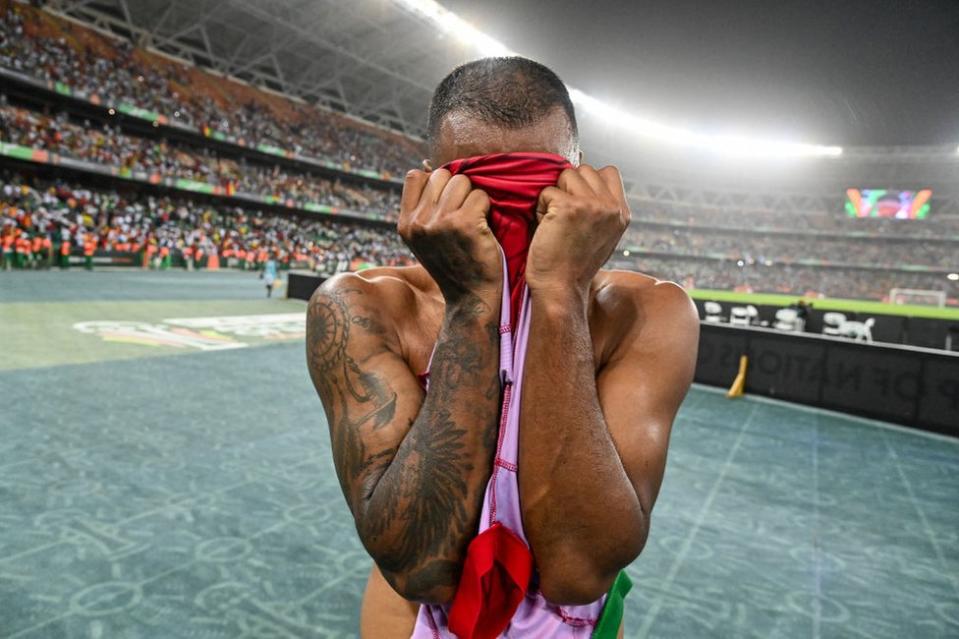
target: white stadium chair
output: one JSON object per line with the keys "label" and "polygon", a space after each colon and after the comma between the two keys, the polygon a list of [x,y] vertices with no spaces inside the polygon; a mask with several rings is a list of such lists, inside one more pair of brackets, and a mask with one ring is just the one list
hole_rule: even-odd
{"label": "white stadium chair", "polygon": [[836,312],[826,312],[823,317],[823,324],[822,335],[839,336],[841,335],[840,327],[847,321],[845,314]]}
{"label": "white stadium chair", "polygon": [[704,321],[712,323],[721,323],[725,321],[722,315],[722,307],[719,303],[711,301],[704,302],[704,310],[705,314]]}
{"label": "white stadium chair", "polygon": [[842,336],[851,338],[857,341],[864,341],[871,344],[873,340],[871,330],[875,323],[875,318],[868,318],[865,322],[853,321],[847,321],[842,324],[840,328],[840,332]]}
{"label": "white stadium chair", "polygon": [[749,327],[751,318],[750,312],[748,307],[732,307],[729,322],[733,326],[742,326]]}
{"label": "white stadium chair", "polygon": [[797,310],[793,308],[780,308],[776,313],[773,328],[783,331],[797,332],[801,331],[799,318]]}

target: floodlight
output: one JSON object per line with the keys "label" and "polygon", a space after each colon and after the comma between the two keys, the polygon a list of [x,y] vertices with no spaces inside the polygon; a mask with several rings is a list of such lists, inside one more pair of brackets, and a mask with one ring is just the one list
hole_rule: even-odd
{"label": "floodlight", "polygon": [[[668,144],[699,148],[722,156],[735,157],[836,157],[842,155],[842,147],[759,139],[732,135],[708,135],[666,125],[630,114],[572,87],[568,87],[571,99],[583,111],[640,136]],[[433,0],[395,0],[399,5],[431,22],[443,31],[474,47],[482,56],[507,56],[517,54],[494,38],[482,32],[454,13],[444,8]]]}

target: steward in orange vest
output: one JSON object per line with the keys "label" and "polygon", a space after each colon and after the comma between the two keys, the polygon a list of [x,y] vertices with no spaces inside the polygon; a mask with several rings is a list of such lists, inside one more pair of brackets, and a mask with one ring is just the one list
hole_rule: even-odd
{"label": "steward in orange vest", "polygon": [[42,252],[46,257],[44,265],[45,270],[51,268],[53,263],[53,244],[50,235],[48,234],[43,237],[41,245]]}
{"label": "steward in orange vest", "polygon": [[93,256],[97,247],[97,240],[94,235],[88,232],[83,244],[84,264],[85,270],[93,270]]}
{"label": "steward in orange vest", "polygon": [[60,244],[60,269],[69,269],[69,258],[71,251],[71,243],[69,237],[64,234]]}

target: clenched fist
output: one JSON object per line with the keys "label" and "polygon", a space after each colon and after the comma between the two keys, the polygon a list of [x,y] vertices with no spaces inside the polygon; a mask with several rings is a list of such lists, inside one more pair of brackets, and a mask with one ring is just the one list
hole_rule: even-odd
{"label": "clenched fist", "polygon": [[620,173],[615,167],[609,166],[597,170],[586,164],[563,171],[555,187],[548,187],[541,192],[537,207],[538,226],[532,240],[527,261],[526,279],[531,291],[543,293],[588,293],[590,282],[604,262],[608,259],[629,224],[631,214],[628,206]]}
{"label": "clenched fist", "polygon": [[502,285],[502,264],[498,243],[487,222],[490,201],[485,192],[473,188],[469,179],[463,175],[452,176],[448,170],[438,169],[428,173],[416,170],[410,171],[406,177],[401,201],[398,231],[404,241],[438,285],[448,306],[462,303],[472,305],[481,302],[495,309],[500,308]]}

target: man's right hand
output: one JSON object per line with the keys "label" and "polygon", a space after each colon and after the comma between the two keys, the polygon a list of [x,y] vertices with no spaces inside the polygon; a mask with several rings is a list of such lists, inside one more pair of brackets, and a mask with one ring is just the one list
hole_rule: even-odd
{"label": "man's right hand", "polygon": [[502,286],[502,263],[498,244],[487,222],[489,199],[485,192],[473,188],[468,178],[463,175],[452,176],[446,168],[428,172],[413,170],[406,175],[401,202],[398,231],[406,244],[437,283],[448,306],[462,304],[473,308],[479,303],[494,308],[499,308]]}

